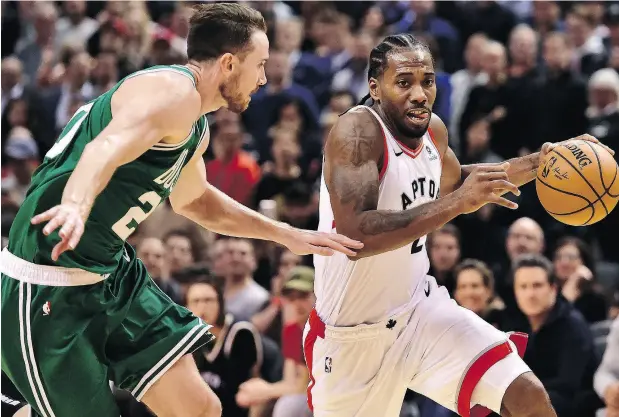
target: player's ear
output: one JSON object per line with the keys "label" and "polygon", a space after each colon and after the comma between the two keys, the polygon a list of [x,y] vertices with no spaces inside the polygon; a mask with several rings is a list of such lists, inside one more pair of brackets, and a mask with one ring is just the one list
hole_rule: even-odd
{"label": "player's ear", "polygon": [[371,98],[376,102],[380,102],[380,89],[379,84],[375,78],[370,78],[369,81],[369,87]]}
{"label": "player's ear", "polygon": [[233,72],[235,63],[235,58],[233,54],[229,53],[224,53],[219,59],[220,68],[223,74],[226,76],[230,75]]}

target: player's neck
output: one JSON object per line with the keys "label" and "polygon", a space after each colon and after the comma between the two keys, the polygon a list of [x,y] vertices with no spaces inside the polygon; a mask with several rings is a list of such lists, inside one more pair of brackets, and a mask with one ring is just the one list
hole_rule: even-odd
{"label": "player's neck", "polygon": [[398,130],[395,123],[385,113],[382,109],[381,106],[376,103],[371,106],[373,110],[375,110],[382,120],[393,137],[411,149],[417,149],[420,144],[422,140],[422,137],[410,137],[403,134]]}
{"label": "player's neck", "polygon": [[225,105],[225,101],[222,96],[218,88],[213,88],[213,86],[217,86],[220,84],[219,77],[220,74],[216,65],[211,65],[194,61],[190,61],[184,66],[191,71],[196,81],[196,89],[200,95],[201,99],[201,114],[203,115],[217,110]]}

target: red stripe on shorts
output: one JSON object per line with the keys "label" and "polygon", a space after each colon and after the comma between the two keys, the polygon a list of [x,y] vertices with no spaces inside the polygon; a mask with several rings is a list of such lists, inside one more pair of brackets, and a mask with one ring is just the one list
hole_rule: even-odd
{"label": "red stripe on shorts", "polygon": [[315,384],[315,380],[312,372],[313,362],[313,353],[315,341],[319,337],[324,339],[325,331],[325,325],[321,320],[313,308],[309,317],[309,330],[304,342],[304,350],[310,381],[307,390],[307,402],[309,407],[313,412],[313,407],[311,390]]}
{"label": "red stripe on shorts", "polygon": [[[466,372],[459,391],[457,401],[458,414],[463,417],[487,417],[492,411],[481,405],[476,405],[471,409],[469,408],[474,389],[486,372],[495,364],[503,359],[513,351],[508,341],[496,346],[481,354],[470,366]],[[514,344],[520,357],[524,356],[529,336],[523,333],[514,332],[508,334],[508,337]]]}

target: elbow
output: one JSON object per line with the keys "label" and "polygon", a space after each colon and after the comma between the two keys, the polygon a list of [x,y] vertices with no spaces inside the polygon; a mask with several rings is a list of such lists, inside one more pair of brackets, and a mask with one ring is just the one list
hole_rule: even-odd
{"label": "elbow", "polygon": [[358,224],[349,224],[345,223],[341,225],[338,222],[337,233],[345,236],[349,238],[363,243],[362,249],[358,250],[355,255],[347,255],[348,259],[352,261],[356,261],[372,255],[375,253],[371,248],[372,246],[372,241],[371,237],[366,235],[360,231]]}

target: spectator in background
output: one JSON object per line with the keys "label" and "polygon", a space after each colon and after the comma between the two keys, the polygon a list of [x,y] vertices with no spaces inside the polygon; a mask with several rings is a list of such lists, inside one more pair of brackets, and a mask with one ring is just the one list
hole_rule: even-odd
{"label": "spectator in background", "polygon": [[554,254],[554,269],[560,291],[564,298],[572,304],[590,324],[607,319],[607,301],[597,288],[595,280],[595,268],[593,255],[587,244],[580,239],[573,237],[564,237],[557,243]]}
{"label": "spectator in background", "polygon": [[284,190],[283,197],[283,201],[280,212],[280,219],[285,222],[290,224],[295,227],[304,229],[317,230],[318,226],[318,200],[309,184],[302,182],[297,182]]}
{"label": "spectator in background", "polygon": [[309,39],[313,44],[311,52],[301,54],[295,66],[293,77],[295,81],[311,90],[321,106],[327,102],[331,85],[333,74],[343,68],[351,57],[346,47],[351,40],[349,19],[330,7],[320,7],[306,23],[308,31]]}
{"label": "spectator in background", "polygon": [[531,135],[531,125],[522,121],[531,118],[531,103],[536,100],[535,81],[540,74],[536,64],[538,60],[538,36],[527,24],[518,24],[511,33],[509,40],[509,49],[510,65],[508,70],[509,78],[507,84],[508,93],[505,107],[503,123],[503,131],[501,136],[493,136],[493,150],[504,159],[521,155],[529,154],[535,150],[529,150],[526,138]]}
{"label": "spectator in background", "polygon": [[[467,131],[473,122],[481,117],[487,117],[492,129],[491,137],[499,138],[504,137],[505,132],[504,119],[509,98],[507,88],[505,84],[507,80],[507,58],[504,46],[497,42],[489,41],[485,47],[482,58],[482,69],[488,78],[486,84],[473,87],[470,93],[460,121],[460,137],[465,139]],[[498,150],[502,147],[496,143],[492,143],[491,148],[501,154]],[[460,154],[466,154],[466,148],[461,148]],[[465,147],[465,143],[461,142],[461,147]]]}
{"label": "spectator in background", "polygon": [[[265,66],[265,73],[269,82],[255,93],[247,110],[243,114],[243,118],[247,126],[260,140],[265,141],[273,121],[273,117],[287,101],[294,100],[301,109],[302,113],[315,124],[319,115],[319,108],[314,95],[308,88],[293,81],[291,73],[292,69],[290,59],[287,53],[278,51],[271,51],[270,57]],[[261,155],[267,152],[260,148]]]}
{"label": "spectator in background", "polygon": [[216,277],[226,280],[230,272],[230,266],[231,254],[228,248],[229,239],[226,237],[220,237],[209,245],[208,256],[210,271]]}
{"label": "spectator in background", "polygon": [[594,16],[589,13],[581,6],[576,5],[568,13],[566,19],[566,32],[573,48],[571,62],[571,68],[575,73],[589,76],[598,70],[604,67],[607,58],[602,38],[595,33],[596,25]]}
{"label": "spectator in background", "polygon": [[355,97],[355,102],[358,101],[368,93],[368,81],[367,77],[369,65],[368,58],[372,49],[376,45],[371,35],[361,32],[355,36],[351,44],[350,59],[344,68],[335,73],[331,86],[331,91],[346,90],[351,91]]}
{"label": "spectator in background", "polygon": [[565,24],[561,17],[561,11],[559,6],[556,1],[550,1],[542,0],[532,2],[532,13],[530,19],[527,19],[527,23],[537,32],[540,37],[540,41],[543,42],[548,34],[552,32],[561,32],[565,29]]}
{"label": "spectator in background", "polygon": [[[24,97],[10,100],[7,104],[4,112],[2,115],[2,137],[7,139],[12,130],[18,127],[25,128],[30,132],[29,136],[33,137],[39,146],[41,145],[34,134],[40,131],[39,127],[40,123],[39,114],[35,108],[35,104]],[[6,141],[2,145],[3,149],[6,149]]]}
{"label": "spectator in background", "polygon": [[169,296],[172,300],[178,304],[183,304],[183,299],[181,287],[173,280],[169,277],[169,268],[166,261],[165,251],[165,247],[162,241],[158,238],[146,237],[139,242],[136,246],[136,251],[138,258],[142,260],[146,269],[153,280],[161,290]]}
{"label": "spectator in background", "polygon": [[269,300],[269,293],[263,288],[255,282],[252,276],[257,267],[253,245],[248,239],[237,239],[228,239],[227,248],[229,252],[230,260],[229,274],[226,278],[224,295],[226,300],[226,311],[233,314],[239,320],[250,321],[252,316],[259,311],[264,304]]}
{"label": "spectator in background", "polygon": [[478,120],[473,122],[468,129],[466,133],[466,153],[461,160],[463,164],[492,163],[499,163],[503,161],[501,157],[495,153],[490,149],[491,137],[491,128],[487,118],[481,118]]}
{"label": "spectator in background", "polygon": [[243,132],[238,122],[219,126],[215,129],[212,138],[212,147],[215,158],[206,164],[207,178],[211,184],[237,201],[245,205],[250,205],[252,195],[261,175],[260,168],[252,155],[241,149],[243,145]]}
{"label": "spectator in background", "polygon": [[386,26],[385,17],[380,6],[380,2],[378,4],[369,8],[363,18],[361,25],[360,31],[368,34],[376,41],[386,36]]}
{"label": "spectator in background", "polygon": [[450,146],[459,153],[460,149],[460,121],[470,93],[471,89],[476,86],[484,84],[487,80],[487,75],[482,72],[482,59],[488,39],[483,33],[477,33],[469,37],[464,53],[466,68],[456,71],[450,78],[451,89],[450,108],[451,109],[449,129],[450,136],[449,140]]}
{"label": "spectator in background", "polygon": [[[619,47],[619,4],[610,4],[607,11],[606,16],[606,25],[608,29],[608,37],[603,40],[605,47],[606,51],[606,55],[612,58],[613,50]],[[615,68],[618,67],[615,65],[611,65]]]}
{"label": "spectator in background", "polygon": [[7,169],[7,175],[2,177],[2,185],[3,191],[7,192],[14,203],[21,205],[30,186],[32,174],[38,165],[39,160],[38,147],[29,130],[23,127],[15,127],[10,133],[4,144],[7,161],[5,165]]}
{"label": "spectator in background", "polygon": [[52,91],[45,97],[45,106],[48,112],[55,110],[55,127],[58,132],[64,128],[73,115],[71,111],[71,105],[76,99],[84,102],[88,101],[94,97],[95,90],[89,79],[91,70],[93,66],[92,58],[86,52],[81,52],[76,54],[72,57],[65,73],[63,81],[61,85],[54,87]]}
{"label": "spectator in background", "polygon": [[7,57],[2,60],[1,67],[0,87],[1,89],[1,113],[3,113],[9,101],[15,99],[21,98],[24,93],[26,88],[26,84],[23,79],[22,71],[23,69],[21,61],[15,57]]}
{"label": "spectator in background", "polygon": [[294,69],[295,66],[301,55],[300,49],[304,33],[304,25],[302,20],[293,16],[288,18],[276,21],[275,42],[275,49],[288,55],[290,67]]}
{"label": "spectator in background", "polygon": [[351,92],[344,90],[336,90],[332,92],[331,97],[327,105],[322,111],[320,119],[320,125],[322,130],[323,144],[326,139],[325,134],[329,133],[324,131],[325,127],[333,125],[332,121],[356,105],[357,100]]}
{"label": "spectator in background", "polygon": [[586,111],[586,114],[589,119],[589,131],[603,142],[612,148],[617,148],[619,145],[619,75],[613,69],[605,68],[594,73],[589,80],[588,89],[588,98],[589,106]]}
{"label": "spectator in background", "polygon": [[538,41],[536,32],[529,26],[525,24],[520,24],[514,28],[510,35],[509,44],[510,65],[509,72],[511,77],[519,78],[527,75],[536,69],[538,50]]}
{"label": "spectator in background", "polygon": [[222,285],[219,279],[211,277],[203,277],[197,279],[188,287],[186,299],[186,307],[204,321],[213,325],[210,331],[216,337],[215,342],[201,348],[193,353],[198,369],[202,377],[222,401],[222,417],[245,417],[249,415],[249,410],[245,407],[238,404],[235,398],[242,383],[257,375],[262,362],[262,341],[260,335],[253,325],[246,321],[239,321],[233,314],[225,313],[226,308],[224,298]]}
{"label": "spectator in background", "polygon": [[523,217],[513,222],[509,228],[505,242],[505,246],[507,257],[504,261],[498,264],[493,268],[496,281],[496,290],[505,303],[507,308],[515,308],[516,306],[513,290],[513,278],[511,274],[515,260],[520,256],[525,254],[538,255],[543,253],[545,246],[544,232],[540,226],[534,219]]}
{"label": "spectator in background", "polygon": [[[613,149],[619,149],[619,76],[614,69],[605,68],[594,73],[589,81],[589,105],[586,114],[589,119],[589,132]],[[619,262],[619,251],[615,250],[616,230],[619,230],[619,211],[613,210],[603,221],[593,225],[604,257],[612,262]]]}
{"label": "spectator in background", "polygon": [[492,325],[500,329],[503,328],[504,305],[501,299],[494,294],[494,278],[492,272],[484,262],[478,260],[466,259],[457,265],[454,271],[455,283],[454,299],[463,307],[469,309]]}
{"label": "spectator in background", "polygon": [[281,290],[291,270],[295,267],[300,265],[302,261],[301,256],[295,254],[286,249],[284,249],[279,256],[276,268],[276,274],[271,278],[270,285],[270,301],[263,306],[262,310],[254,315],[251,320],[261,333],[276,341],[281,342],[281,337],[282,327],[284,322],[290,322],[293,315],[289,305],[283,305],[281,295]]}
{"label": "spectator in background", "polygon": [[183,230],[178,229],[170,231],[166,234],[163,240],[165,246],[166,260],[171,278],[173,279],[177,273],[193,264],[195,260],[193,243],[190,234]]}
{"label": "spectator in background", "polygon": [[528,325],[523,326],[515,325],[507,328],[528,333],[530,336],[524,359],[527,364],[543,384],[559,417],[573,416],[592,417],[596,410],[599,400],[593,391],[593,374],[598,364],[595,354],[592,335],[586,322],[580,313],[561,297],[557,297],[558,290],[552,271],[552,265],[543,255],[522,255],[515,260],[513,269],[514,281],[514,289],[518,306],[527,318]]}
{"label": "spectator in background", "polygon": [[281,381],[274,383],[270,383],[258,378],[250,380],[241,385],[237,398],[238,403],[246,406],[263,403],[273,399],[278,399],[273,412],[273,417],[296,417],[313,416],[307,405],[306,392],[309,377],[305,363],[302,347],[302,340],[303,330],[315,302],[315,297],[313,293],[314,275],[314,269],[307,267],[296,267],[291,270],[282,290],[283,300],[291,305],[294,313],[294,320],[285,324],[282,333],[282,352],[285,359],[283,377]]}
{"label": "spectator in background", "polygon": [[44,52],[48,52],[53,56],[55,48],[55,27],[58,17],[58,13],[53,2],[33,2],[33,21],[35,32],[34,38],[26,41],[16,50],[16,54],[23,64],[24,69],[24,73],[30,82],[34,81],[43,57]]}
{"label": "spectator in background", "polygon": [[544,70],[541,76],[536,80],[535,105],[534,113],[538,116],[535,124],[537,133],[530,136],[529,149],[539,149],[546,142],[554,142],[577,136],[587,131],[588,123],[585,114],[587,104],[586,85],[582,79],[569,70],[570,48],[565,34],[558,32],[551,32],[546,34],[543,44],[543,54]]}
{"label": "spectator in background", "polygon": [[603,399],[606,406],[606,417],[619,417],[619,318],[616,318],[613,322],[602,361],[594,376],[594,388],[598,395]]}
{"label": "spectator in background", "polygon": [[64,1],[62,4],[65,16],[60,18],[56,23],[56,41],[57,49],[61,48],[68,43],[74,43],[85,46],[88,39],[98,30],[99,24],[96,20],[86,16],[86,2],[82,0],[73,0],[71,1]]}
{"label": "spectator in background", "polygon": [[452,224],[447,224],[435,231],[429,236],[427,248],[430,261],[430,269],[429,274],[435,277],[438,284],[446,287],[446,288],[452,296],[455,288],[455,284],[454,269],[460,260],[461,251],[460,244],[461,235],[457,227]]}
{"label": "spectator in background", "polygon": [[435,1],[415,0],[409,2],[409,9],[398,23],[397,22],[392,30],[396,33],[404,32],[421,33],[426,33],[436,39],[441,56],[443,61],[441,66],[448,72],[452,73],[462,65],[460,59],[461,53],[460,38],[458,32],[450,22],[435,15]]}
{"label": "spectator in background", "polygon": [[115,54],[108,52],[102,52],[97,56],[96,63],[91,74],[91,78],[95,91],[95,95],[99,95],[104,93],[109,90],[119,81],[118,62],[117,56]]}
{"label": "spectator in background", "polygon": [[301,180],[302,171],[298,161],[301,152],[296,133],[286,129],[274,129],[272,138],[273,140],[271,153],[274,160],[264,163],[262,170],[263,174],[256,187],[253,206],[256,208],[261,200],[274,199],[281,204],[281,195],[284,190],[296,182]]}

